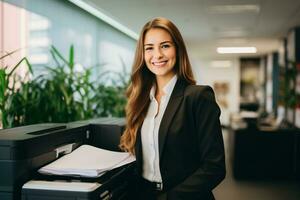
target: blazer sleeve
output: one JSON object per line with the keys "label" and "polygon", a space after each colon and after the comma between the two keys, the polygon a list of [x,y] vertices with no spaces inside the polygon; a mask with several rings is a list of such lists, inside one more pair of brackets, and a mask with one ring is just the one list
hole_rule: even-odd
{"label": "blazer sleeve", "polygon": [[199,155],[200,160],[199,167],[193,174],[189,176],[181,183],[174,188],[168,195],[171,199],[214,199],[207,196],[212,195],[211,191],[225,178],[225,159],[223,139],[219,118],[220,114],[220,110],[215,100],[213,90],[207,86],[199,86],[193,88],[197,91],[193,92],[195,96],[193,106],[196,112],[194,116],[195,120],[196,134],[197,134]]}

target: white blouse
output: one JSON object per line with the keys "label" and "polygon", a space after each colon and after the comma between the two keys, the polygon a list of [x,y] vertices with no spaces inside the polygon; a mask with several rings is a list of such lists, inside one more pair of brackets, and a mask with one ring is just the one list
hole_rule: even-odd
{"label": "white blouse", "polygon": [[152,182],[162,182],[159,164],[159,148],[158,137],[160,124],[172,92],[175,86],[177,79],[176,75],[164,86],[163,90],[165,94],[161,97],[160,106],[155,98],[155,90],[156,90],[155,86],[151,88],[150,95],[150,104],[144,121],[142,125],[141,132],[142,147],[143,157],[143,170],[142,177]]}

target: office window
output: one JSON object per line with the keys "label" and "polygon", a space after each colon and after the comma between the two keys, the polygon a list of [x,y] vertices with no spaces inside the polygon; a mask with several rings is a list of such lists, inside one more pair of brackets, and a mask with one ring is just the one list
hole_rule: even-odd
{"label": "office window", "polygon": [[93,67],[93,77],[96,81],[99,75],[105,71],[111,71],[123,73],[124,69],[129,73],[132,63],[136,41],[113,27],[67,1],[55,0],[40,1],[40,0],[8,0],[0,2],[1,6],[1,52],[9,52],[17,49],[21,49],[12,59],[20,58],[26,55],[34,68],[35,76],[44,72],[44,66],[56,66],[49,51],[51,45],[55,46],[68,59],[69,49],[73,43],[75,51],[75,60],[78,64],[76,66],[77,70],[83,70],[83,67]]}

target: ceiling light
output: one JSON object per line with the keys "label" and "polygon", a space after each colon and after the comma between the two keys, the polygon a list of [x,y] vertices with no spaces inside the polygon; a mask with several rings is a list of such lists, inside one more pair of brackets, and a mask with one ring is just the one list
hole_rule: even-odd
{"label": "ceiling light", "polygon": [[230,30],[226,31],[221,31],[216,34],[220,37],[244,37],[248,35],[249,35],[247,31],[245,30]]}
{"label": "ceiling light", "polygon": [[232,66],[232,62],[228,60],[216,60],[211,62],[211,67],[216,68],[228,68]]}
{"label": "ceiling light", "polygon": [[257,51],[256,47],[218,47],[217,50],[218,53],[221,54],[226,54],[241,53],[256,53]]}
{"label": "ceiling light", "polygon": [[241,13],[248,12],[259,13],[260,10],[260,6],[256,4],[249,4],[247,5],[220,5],[212,6],[208,8],[209,13],[216,14],[228,14]]}

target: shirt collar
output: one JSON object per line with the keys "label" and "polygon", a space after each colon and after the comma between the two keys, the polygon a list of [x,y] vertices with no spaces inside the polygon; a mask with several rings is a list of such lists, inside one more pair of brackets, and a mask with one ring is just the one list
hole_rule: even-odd
{"label": "shirt collar", "polygon": [[[169,81],[163,88],[163,90],[165,94],[164,96],[170,96],[174,88],[178,78],[177,79],[177,75],[174,75],[170,81],[169,79]],[[156,87],[155,85],[151,88],[150,93],[150,100],[153,100],[155,97]]]}
{"label": "shirt collar", "polygon": [[155,85],[153,86],[152,87],[150,91],[150,99],[151,101],[154,100],[155,96],[156,86]]}
{"label": "shirt collar", "polygon": [[164,86],[163,90],[166,95],[166,96],[170,96],[173,90],[173,88],[174,88],[177,81],[177,75],[174,75],[172,79]]}

